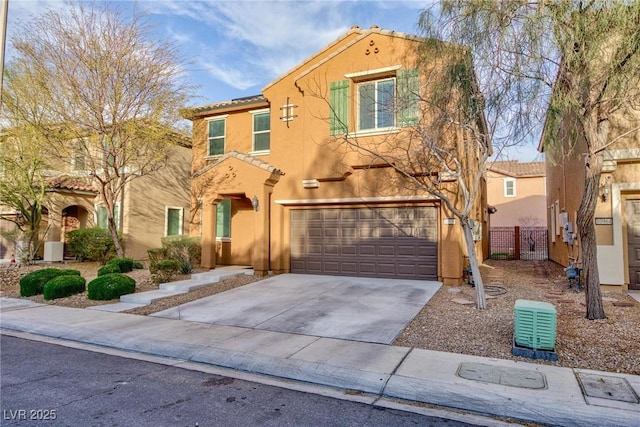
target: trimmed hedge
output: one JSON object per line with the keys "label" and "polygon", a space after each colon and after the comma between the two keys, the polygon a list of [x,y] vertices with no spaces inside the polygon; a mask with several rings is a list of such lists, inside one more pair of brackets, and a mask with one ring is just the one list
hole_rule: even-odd
{"label": "trimmed hedge", "polygon": [[90,228],[81,228],[67,233],[67,248],[72,253],[80,260],[87,260],[96,261],[105,264],[108,260],[116,255],[115,246],[112,238],[108,230],[96,227]]}
{"label": "trimmed hedge", "polygon": [[119,268],[119,272],[125,273],[130,272],[133,270],[134,261],[130,258],[122,257],[120,258],[114,258],[110,260],[107,264],[114,264],[118,266]]}
{"label": "trimmed hedge", "polygon": [[88,299],[95,300],[109,300],[118,298],[123,295],[135,292],[136,281],[132,278],[123,274],[117,273],[111,273],[98,277],[90,282],[87,287],[88,289]]}
{"label": "trimmed hedge", "polygon": [[66,297],[86,291],[86,279],[80,276],[72,275],[64,275],[53,278],[44,285],[43,296],[45,300],[51,300]]}
{"label": "trimmed hedge", "polygon": [[42,294],[46,283],[59,276],[67,276],[71,275],[76,276],[80,276],[79,270],[50,268],[45,268],[28,273],[20,279],[20,295],[23,297],[27,297]]}
{"label": "trimmed hedge", "polygon": [[117,273],[121,273],[120,267],[116,264],[108,263],[98,269],[97,274],[98,277],[108,274]]}

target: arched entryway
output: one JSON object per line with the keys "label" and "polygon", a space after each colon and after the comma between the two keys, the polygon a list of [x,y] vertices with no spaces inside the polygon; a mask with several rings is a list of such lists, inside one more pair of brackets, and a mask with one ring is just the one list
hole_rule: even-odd
{"label": "arched entryway", "polygon": [[73,256],[68,252],[66,243],[67,241],[67,233],[78,229],[85,228],[89,225],[89,211],[80,205],[72,205],[62,209],[61,234],[61,241],[65,243],[64,252],[65,259]]}

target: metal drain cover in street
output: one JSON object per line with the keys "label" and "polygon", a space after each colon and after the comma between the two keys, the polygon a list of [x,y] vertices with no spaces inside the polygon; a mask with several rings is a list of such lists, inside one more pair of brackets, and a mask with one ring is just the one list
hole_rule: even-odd
{"label": "metal drain cover in street", "polygon": [[522,388],[535,389],[544,389],[547,387],[545,375],[537,371],[495,366],[481,363],[468,362],[464,362],[459,364],[457,375],[465,379]]}
{"label": "metal drain cover in street", "polygon": [[639,404],[640,400],[628,382],[623,378],[578,372],[577,377],[584,394],[589,397],[613,400]]}

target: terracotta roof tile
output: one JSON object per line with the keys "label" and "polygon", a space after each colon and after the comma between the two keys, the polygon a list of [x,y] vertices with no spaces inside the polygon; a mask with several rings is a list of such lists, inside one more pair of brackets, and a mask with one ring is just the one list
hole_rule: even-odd
{"label": "terracotta roof tile", "polygon": [[545,176],[545,162],[520,162],[516,160],[510,160],[508,161],[501,161],[489,162],[487,165],[488,170],[505,175],[516,177],[520,177]]}
{"label": "terracotta roof tile", "polygon": [[48,189],[65,190],[69,190],[93,192],[97,192],[96,188],[91,184],[89,178],[77,177],[62,175],[56,176],[50,177],[45,180],[45,184]]}
{"label": "terracotta roof tile", "polygon": [[275,173],[280,175],[284,175],[284,172],[272,165],[256,157],[243,153],[236,151],[229,151],[219,158],[205,167],[194,173],[192,177],[194,178],[201,175],[205,173],[209,170],[216,166],[228,158],[235,158],[244,162],[260,168],[270,173]]}

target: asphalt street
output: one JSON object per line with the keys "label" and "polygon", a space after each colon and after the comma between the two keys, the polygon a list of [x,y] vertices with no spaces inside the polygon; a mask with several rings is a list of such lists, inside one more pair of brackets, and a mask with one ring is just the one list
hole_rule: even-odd
{"label": "asphalt street", "polygon": [[289,425],[296,426],[471,426],[465,423],[338,399],[191,370],[2,335],[0,339],[0,387],[0,424],[4,426],[271,426]]}

